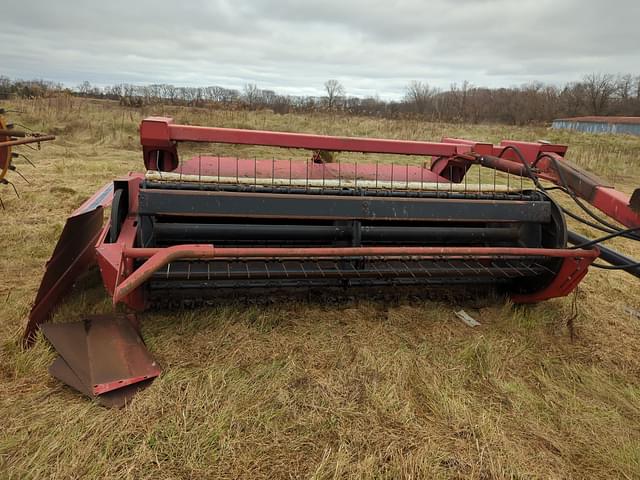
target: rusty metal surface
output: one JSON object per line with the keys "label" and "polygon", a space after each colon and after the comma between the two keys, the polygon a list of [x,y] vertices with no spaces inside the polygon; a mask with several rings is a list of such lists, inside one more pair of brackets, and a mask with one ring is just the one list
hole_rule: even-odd
{"label": "rusty metal surface", "polygon": [[58,353],[72,369],[76,378],[84,387],[77,390],[91,392],[91,382],[86,339],[83,326],[76,323],[69,323],[53,324],[49,323],[41,326],[42,332]]}
{"label": "rusty metal surface", "polygon": [[[42,325],[42,332],[70,368],[77,379],[71,377],[70,382],[81,383],[83,387],[77,390],[96,396],[154,378],[160,374],[160,368],[146,348],[135,325],[124,315],[97,315],[74,322]],[[59,363],[55,371],[65,373],[64,368]]]}
{"label": "rusty metal surface", "polygon": [[[54,377],[81,393],[91,398],[104,407],[115,408],[122,408],[131,401],[135,394],[151,385],[152,379],[145,380],[141,382],[104,393],[101,395],[95,395],[92,390],[90,385],[83,380],[69,365],[62,356],[58,356],[49,367],[49,373]],[[135,315],[127,315],[126,318],[136,331],[139,329],[139,324]],[[84,349],[81,342],[79,342],[79,354],[73,356],[76,359],[85,359],[83,353]],[[83,368],[83,364],[79,364],[76,368],[84,378],[87,374],[87,369]],[[70,341],[74,339],[72,330],[72,333]],[[51,336],[55,336],[54,332]]]}
{"label": "rusty metal surface", "polygon": [[50,365],[49,370],[50,375],[78,391],[88,396],[93,396],[91,391],[71,368],[61,356],[57,356],[52,364]]}
{"label": "rusty metal surface", "polygon": [[77,391],[91,398],[102,406],[112,408],[122,408],[132,400],[136,393],[148,387],[154,379],[150,379],[96,396],[91,391],[80,379],[62,357],[58,356],[49,368],[49,372],[51,375]]}
{"label": "rusty metal surface", "polygon": [[226,247],[216,247],[212,245],[197,244],[193,245],[179,245],[163,248],[134,248],[125,250],[125,255],[131,258],[150,258],[116,287],[113,297],[114,305],[124,300],[125,297],[145,282],[157,271],[174,261],[181,259],[245,258],[300,258],[304,259],[317,258],[361,257],[373,256],[378,257],[437,257],[450,259],[481,258],[489,259],[504,256],[544,256],[552,258],[586,258],[589,265],[598,255],[597,250],[578,250],[534,248],[466,247],[319,247],[315,248],[257,247],[238,248]]}
{"label": "rusty metal surface", "polygon": [[[14,130],[12,124],[8,123],[4,117],[0,114],[0,185],[11,185],[16,195],[19,197],[18,191],[15,185],[10,180],[6,178],[9,171],[13,171],[29,183],[23,174],[17,169],[16,165],[12,163],[12,159],[22,154],[13,151],[13,147],[37,143],[38,149],[40,148],[40,143],[46,141],[55,140],[55,136],[30,131]],[[4,208],[2,201],[0,200],[0,206]],[[4,113],[4,109],[0,109],[0,113]],[[27,157],[23,155],[26,160],[31,163]]]}
{"label": "rusty metal surface", "polygon": [[103,208],[99,207],[94,210],[72,217],[68,219],[52,255],[48,262],[35,300],[29,316],[23,339],[26,346],[32,345],[34,338],[34,334],[40,324],[48,320],[54,309],[62,298],[66,294],[80,274],[95,262],[95,247],[103,222]]}
{"label": "rusty metal surface", "polygon": [[95,247],[102,228],[103,220],[103,209],[111,203],[114,184],[110,183],[104,186],[76,210],[67,220],[50,259],[47,263],[34,303],[29,315],[23,338],[24,345],[28,347],[33,344],[35,332],[40,324],[48,320],[55,308],[80,275],[95,263]]}
{"label": "rusty metal surface", "polygon": [[56,137],[52,135],[43,135],[41,136],[33,136],[15,140],[7,140],[0,142],[0,147],[16,146],[47,141],[55,140]]}
{"label": "rusty metal surface", "polygon": [[154,377],[160,374],[159,366],[148,351],[137,331],[125,316],[109,316],[95,318],[84,321],[93,393],[99,394],[113,390]]}
{"label": "rusty metal surface", "polygon": [[17,130],[10,128],[6,128],[2,127],[1,129],[0,127],[0,136],[9,137],[20,137],[20,138],[28,136],[29,134],[30,133],[18,130]]}

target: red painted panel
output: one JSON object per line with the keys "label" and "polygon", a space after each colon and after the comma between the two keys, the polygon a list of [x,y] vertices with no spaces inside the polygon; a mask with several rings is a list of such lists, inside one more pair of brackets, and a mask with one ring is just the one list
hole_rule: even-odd
{"label": "red painted panel", "polygon": [[429,169],[420,166],[383,163],[376,164],[347,162],[329,163],[316,163],[310,160],[290,160],[240,159],[229,157],[200,156],[194,157],[182,164],[174,173],[181,173],[191,175],[215,176],[230,177],[268,179],[272,178],[285,179],[343,179],[352,180],[356,179],[369,180],[391,181],[400,183],[408,181],[415,182],[439,182],[449,184],[448,180],[437,175]]}
{"label": "red painted panel", "polygon": [[[192,245],[178,245],[165,248],[133,248],[125,249],[124,256],[131,258],[148,258],[148,260],[121,282],[116,288],[113,298],[114,305],[124,300],[143,285],[154,273],[173,261],[181,259],[252,258],[332,258],[354,256],[392,257],[396,256],[439,257],[450,259],[458,259],[468,257],[490,259],[494,257],[513,255],[518,256],[544,256],[565,259],[562,268],[552,283],[539,293],[539,300],[565,295],[572,290],[586,272],[588,266],[599,254],[598,250],[564,249],[551,249],[491,247],[319,247],[315,248],[257,247],[238,248],[224,247],[217,247],[207,244],[194,244]],[[535,294],[516,297],[522,303],[539,301]],[[576,265],[566,260],[571,259]]]}
{"label": "red painted panel", "polygon": [[622,192],[618,191],[613,188],[600,186],[596,188],[594,196],[591,203],[601,211],[622,224],[629,228],[640,227],[640,213],[633,210],[630,206],[630,197]]}
{"label": "red painted panel", "polygon": [[451,156],[469,151],[470,147],[466,145],[419,141],[331,136],[301,133],[280,132],[183,125],[172,124],[172,118],[152,117],[142,121],[140,131],[142,146],[163,148],[170,147],[173,141],[179,141],[256,145],[315,150],[339,151],[434,156]]}

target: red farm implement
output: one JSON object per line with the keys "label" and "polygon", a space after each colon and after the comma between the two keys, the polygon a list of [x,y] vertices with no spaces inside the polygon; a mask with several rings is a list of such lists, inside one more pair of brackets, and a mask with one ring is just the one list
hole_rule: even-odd
{"label": "red farm implement", "polygon": [[[70,217],[49,263],[25,332],[25,340],[29,343],[39,323],[47,320],[53,308],[81,272],[96,262],[114,305],[121,303],[138,312],[157,304],[169,305],[241,295],[261,295],[275,291],[316,293],[352,291],[428,291],[438,287],[451,288],[498,289],[517,303],[531,303],[570,294],[586,274],[589,266],[601,253],[601,248],[567,231],[564,210],[549,196],[549,182],[570,195],[593,217],[603,220],[589,208],[593,206],[629,229],[600,225],[612,235],[632,236],[640,223],[638,191],[630,198],[564,159],[568,147],[540,142],[503,141],[499,145],[449,138],[433,142],[338,137],[178,125],[168,118],[154,117],[143,120],[140,130],[146,173],[134,173],[108,184]],[[196,156],[182,163],[177,153],[180,141],[303,149],[311,152],[307,160],[240,159],[224,156]],[[328,162],[326,151],[410,156],[414,164]],[[622,256],[604,259],[637,274],[637,267]],[[111,204],[110,220],[103,226],[103,208]]]}
{"label": "red farm implement", "polygon": [[[15,172],[26,181],[26,179],[18,170],[13,160],[22,157],[26,162],[31,163],[28,157],[22,153],[15,151],[15,147],[36,145],[39,149],[42,142],[54,140],[56,136],[29,131],[14,128],[14,124],[8,122],[3,116],[5,110],[0,108],[0,185],[11,185],[17,195],[18,191],[14,184],[6,177],[9,172]],[[0,198],[0,205],[3,205]]]}

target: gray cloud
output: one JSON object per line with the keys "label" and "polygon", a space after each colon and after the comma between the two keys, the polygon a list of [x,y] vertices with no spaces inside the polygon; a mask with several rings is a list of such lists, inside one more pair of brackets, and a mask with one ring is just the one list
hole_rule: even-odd
{"label": "gray cloud", "polygon": [[308,2],[279,0],[257,0],[252,2],[225,0],[164,1],[138,0],[101,2],[33,0],[27,9],[17,1],[2,8],[0,43],[7,48],[0,55],[0,74],[23,78],[43,78],[74,85],[85,79],[100,84],[122,82],[145,83],[165,82],[180,85],[220,85],[239,88],[248,82],[285,93],[317,94],[328,77],[340,79],[350,94],[398,97],[411,79],[423,80],[440,87],[467,80],[476,85],[507,86],[538,80],[557,84],[581,78],[586,72],[640,73],[639,33],[640,3],[636,0],[585,1],[573,0],[400,0],[395,2],[370,0]]}

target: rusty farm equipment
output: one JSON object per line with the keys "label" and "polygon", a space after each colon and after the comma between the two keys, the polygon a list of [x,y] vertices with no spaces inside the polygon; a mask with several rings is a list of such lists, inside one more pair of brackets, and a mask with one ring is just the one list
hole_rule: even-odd
{"label": "rusty farm equipment", "polygon": [[43,333],[59,354],[49,368],[50,374],[78,391],[95,400],[98,404],[108,407],[122,407],[140,390],[146,388],[160,372],[160,368],[147,350],[141,337],[135,315],[99,315],[84,317],[78,321],[63,323],[48,323],[42,326]]}
{"label": "rusty farm equipment", "polygon": [[[567,231],[565,212],[548,192],[553,187],[570,195],[590,215],[590,221],[610,236],[635,238],[640,226],[639,190],[630,198],[565,159],[566,146],[539,142],[503,141],[499,145],[451,138],[436,142],[356,138],[178,125],[169,118],[153,117],[143,120],[140,130],[145,170],[108,183],[69,218],[45,272],[24,336],[28,342],[81,272],[96,263],[114,305],[123,304],[137,312],[156,305],[171,306],[282,292],[317,296],[325,293],[405,291],[426,292],[439,288],[494,289],[510,296],[515,303],[532,303],[572,293],[601,252],[597,244]],[[191,142],[303,149],[311,152],[307,160],[251,159],[202,154],[182,162],[177,151],[180,142]],[[325,152],[402,155],[416,159],[413,164],[337,161]],[[629,258],[608,256],[603,259],[636,274],[638,265]],[[592,206],[626,227],[617,227],[594,212]],[[103,208],[111,206],[110,219],[103,226]]]}
{"label": "rusty farm equipment", "polygon": [[24,146],[31,146],[36,143],[38,150],[42,142],[54,140],[56,136],[30,131],[27,129],[16,129],[13,124],[8,122],[4,117],[6,111],[0,108],[0,185],[11,185],[16,195],[18,195],[18,191],[14,184],[7,178],[7,174],[12,170],[26,181],[26,179],[18,170],[13,161],[20,157],[31,163],[28,157],[19,152],[15,151],[15,147]]}

